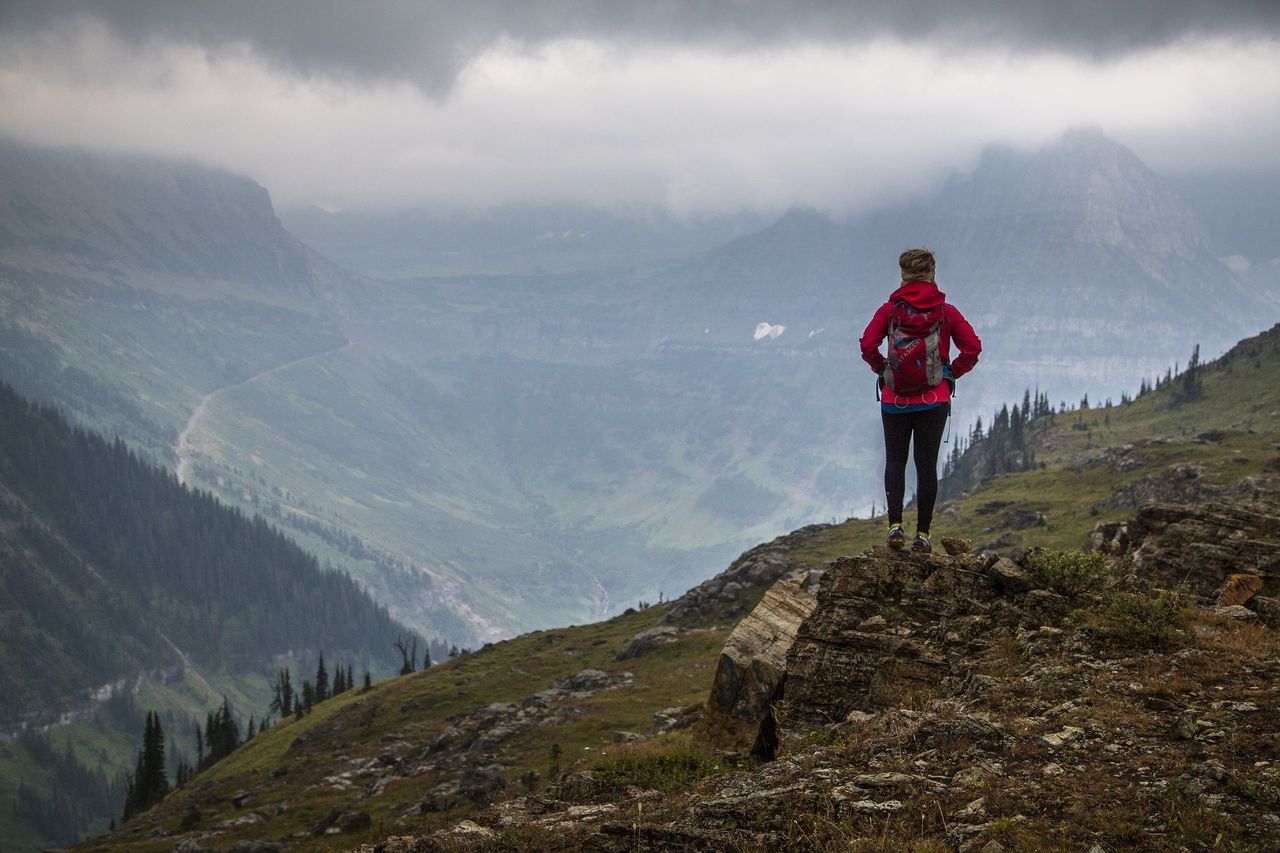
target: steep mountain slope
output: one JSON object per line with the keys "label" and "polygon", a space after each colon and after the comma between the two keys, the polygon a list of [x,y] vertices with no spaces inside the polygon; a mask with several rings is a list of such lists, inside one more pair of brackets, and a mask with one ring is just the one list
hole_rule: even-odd
{"label": "steep mountain slope", "polygon": [[[244,713],[266,710],[266,684],[276,663],[326,652],[360,668],[390,669],[389,643],[407,633],[346,576],[328,570],[271,527],[177,484],[170,473],[145,463],[123,445],[71,427],[58,411],[35,405],[0,384],[0,602],[0,683],[0,728],[6,735],[96,719],[111,698],[137,696],[176,711],[196,713],[211,709],[218,699],[217,684],[250,702]],[[110,778],[129,767],[119,748],[138,737],[130,714],[115,724],[56,730],[58,744]],[[26,744],[21,739],[0,762],[0,788],[8,802]],[[88,815],[99,830],[121,805],[115,802],[109,812]],[[38,795],[52,793],[28,778]]]}
{"label": "steep mountain slope", "polygon": [[[5,141],[0,149],[0,377],[28,396],[63,407],[79,424],[121,437],[153,462],[172,466],[188,481],[194,452],[208,441],[207,423],[223,397],[249,385],[307,365],[338,359],[351,344],[338,321],[346,307],[368,298],[365,283],[328,263],[287,233],[276,218],[266,190],[245,178],[194,165],[147,158],[36,148]],[[413,601],[412,619],[430,633],[469,642],[471,634],[447,608],[432,618],[432,579],[398,557],[368,546],[358,534],[295,504],[289,514],[276,513],[274,520],[305,538],[307,547],[359,578],[385,601]],[[286,497],[277,485],[255,481],[253,491],[220,492],[221,498],[253,512],[278,508],[271,500]],[[198,484],[216,491],[220,480],[214,475]]]}
{"label": "steep mountain slope", "polygon": [[[895,568],[878,556],[861,559],[887,585],[882,595],[831,602],[847,611],[838,633],[896,654],[875,706],[831,729],[798,720],[777,761],[762,764],[709,751],[695,725],[732,622],[750,610],[776,579],[815,569],[881,541],[884,519],[809,526],[747,552],[728,569],[675,601],[593,624],[528,634],[321,706],[311,717],[276,727],[154,810],[84,849],[164,850],[178,843],[218,851],[251,839],[305,851],[383,842],[382,850],[565,848],[675,849],[757,842],[733,832],[748,826],[772,844],[846,850],[853,839],[899,834],[954,845],[971,838],[1024,846],[1051,834],[1057,843],[1160,848],[1175,838],[1257,843],[1258,820],[1276,809],[1274,766],[1265,756],[1278,724],[1266,698],[1280,648],[1275,630],[1190,605],[1162,629],[1176,630],[1172,640],[1134,640],[1164,600],[1150,586],[1114,577],[1112,592],[1067,601],[1068,570],[1047,581],[1002,563],[1005,587],[963,590],[986,579],[992,561],[917,561]],[[1280,366],[1280,326],[1242,343],[1200,373],[1200,394],[1183,399],[1178,379],[1132,403],[1037,418],[1027,437],[1045,468],[990,477],[941,509],[938,534],[997,539],[1003,552],[1035,544],[1077,549],[1099,522],[1131,517],[1145,501],[1204,497],[1260,502],[1253,513],[1178,516],[1188,537],[1251,517],[1229,541],[1253,543],[1250,555],[1280,553],[1274,519],[1280,516],[1280,393],[1269,379]],[[971,678],[943,697],[958,683],[920,685],[941,656],[971,663]],[[1221,543],[1196,538],[1180,551],[1171,532],[1158,559],[1204,563]],[[1081,790],[1064,782],[1085,773],[1108,776],[1106,795],[1073,809]],[[835,691],[861,670],[834,665],[850,648],[830,649],[832,666],[812,668]],[[989,627],[960,611],[979,607],[1000,623]],[[886,601],[900,606],[871,616],[857,610]],[[846,558],[832,571],[862,577]],[[1132,799],[1139,787],[1152,787],[1158,797]],[[948,570],[921,587],[938,565]],[[468,815],[483,825],[456,824]]]}

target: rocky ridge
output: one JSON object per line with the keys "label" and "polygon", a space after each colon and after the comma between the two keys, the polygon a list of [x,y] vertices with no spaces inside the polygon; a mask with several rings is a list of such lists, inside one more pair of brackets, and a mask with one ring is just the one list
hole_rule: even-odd
{"label": "rocky ridge", "polygon": [[879,549],[829,562],[823,571],[781,578],[728,639],[707,705],[705,732],[723,766],[679,793],[588,778],[497,803],[466,823],[428,835],[390,838],[367,851],[510,849],[531,843],[548,849],[659,850],[847,849],[858,842],[932,843],[927,849],[1171,849],[1230,842],[1244,849],[1264,849],[1280,826],[1280,764],[1274,746],[1280,733],[1280,640],[1271,593],[1277,582],[1280,510],[1276,503],[1235,501],[1202,506],[1164,504],[1145,508],[1128,522],[1099,524],[1090,540],[1101,553],[1067,557],[1032,548],[1010,559],[991,554],[913,555]]}

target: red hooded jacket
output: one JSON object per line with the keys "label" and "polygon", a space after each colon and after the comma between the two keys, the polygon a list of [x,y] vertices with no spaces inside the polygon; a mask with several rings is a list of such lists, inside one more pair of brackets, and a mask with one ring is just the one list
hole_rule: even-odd
{"label": "red hooded jacket", "polygon": [[[875,313],[860,339],[861,355],[876,375],[883,374],[887,359],[878,349],[888,333],[894,304],[903,300],[920,311],[930,311],[945,302],[945,295],[932,281],[910,281],[899,287]],[[948,303],[944,306],[944,315],[939,342],[939,354],[945,365],[949,362],[951,377],[959,378],[976,366],[981,349],[981,341],[971,326],[958,309]],[[896,395],[887,387],[882,390],[882,401],[889,404],[910,405],[950,402],[950,387],[944,382],[919,395]],[[950,361],[950,344],[954,340],[960,353],[954,362]]]}

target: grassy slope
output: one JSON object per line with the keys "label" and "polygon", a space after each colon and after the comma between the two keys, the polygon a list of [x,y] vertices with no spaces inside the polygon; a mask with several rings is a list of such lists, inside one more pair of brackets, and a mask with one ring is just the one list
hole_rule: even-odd
{"label": "grassy slope", "polygon": [[[509,774],[512,784],[525,769],[545,771],[552,741],[564,749],[563,765],[593,765],[612,750],[612,731],[645,729],[655,710],[703,701],[731,620],[722,617],[647,656],[618,664],[612,660],[617,648],[632,634],[660,622],[664,606],[593,624],[527,634],[421,673],[381,682],[368,694],[351,693],[324,705],[306,719],[277,726],[150,813],[109,838],[87,845],[87,849],[169,850],[172,839],[144,837],[158,826],[173,832],[193,802],[201,808],[200,830],[241,814],[227,801],[228,794],[257,785],[266,786],[251,808],[264,813],[285,802],[289,808],[262,825],[218,834],[211,842],[222,849],[243,838],[280,838],[305,831],[349,796],[317,784],[348,757],[380,755],[385,739],[405,739],[425,746],[445,727],[449,716],[493,702],[516,701],[586,666],[634,673],[634,686],[604,691],[574,704],[586,711],[566,725],[535,729],[517,739],[518,766]],[[1061,415],[1035,425],[1034,437],[1045,469],[993,478],[945,508],[936,532],[981,537],[1002,531],[1015,542],[1074,548],[1099,519],[1130,515],[1129,509],[1093,514],[1092,505],[1121,487],[1179,461],[1204,464],[1208,479],[1229,483],[1275,462],[1280,434],[1280,395],[1273,378],[1280,367],[1280,328],[1240,344],[1226,359],[1205,369],[1202,400],[1170,408],[1171,387],[1126,406]],[[461,810],[397,824],[396,819],[440,779],[424,776],[396,781],[383,796],[362,802],[375,821],[368,832],[340,838],[343,847],[461,818]],[[796,564],[817,566],[836,556],[860,552],[882,536],[882,520],[853,520],[813,535],[806,547],[790,554]],[[1143,465],[1122,473],[1097,462],[1104,448],[1138,443]],[[1047,525],[1008,531],[1011,513],[1028,509],[1045,513]],[[324,730],[323,742],[290,751],[298,735]],[[330,849],[332,840],[308,839],[293,849]],[[744,590],[740,603],[750,605],[764,592],[758,588]],[[1195,440],[1210,429],[1227,431],[1213,441]],[[1006,499],[1013,503],[990,512],[983,509]],[[287,766],[287,775],[272,780],[270,772]],[[1079,421],[1092,431],[1071,427]]]}

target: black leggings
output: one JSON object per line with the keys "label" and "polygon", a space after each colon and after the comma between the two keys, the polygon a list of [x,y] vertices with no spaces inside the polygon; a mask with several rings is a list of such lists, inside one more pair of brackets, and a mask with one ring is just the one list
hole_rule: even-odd
{"label": "black leggings", "polygon": [[886,451],[886,461],[884,478],[890,522],[902,522],[905,487],[905,472],[909,448],[914,433],[914,459],[917,475],[918,531],[929,531],[937,494],[937,461],[942,437],[950,410],[950,403],[932,409],[909,413],[892,413],[881,411]]}

